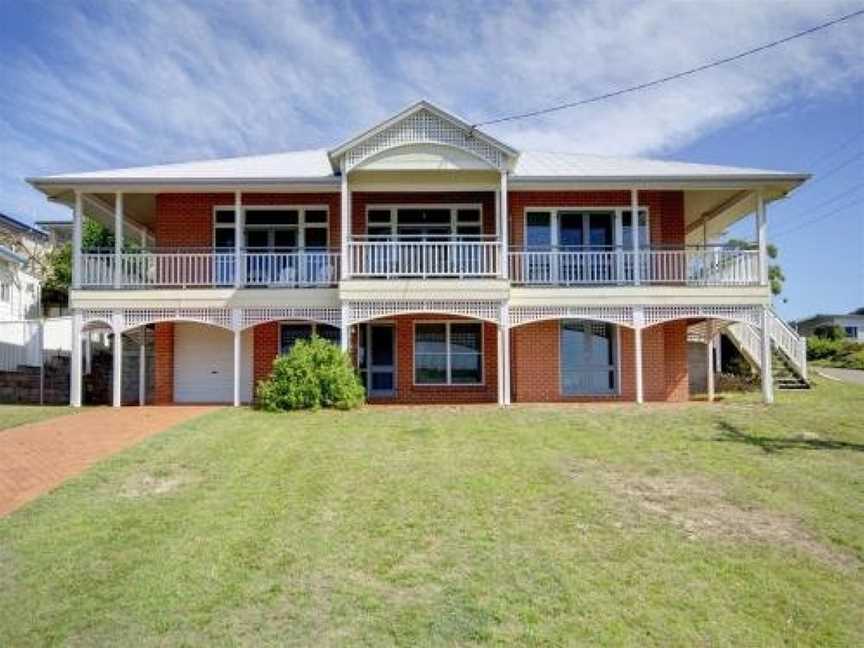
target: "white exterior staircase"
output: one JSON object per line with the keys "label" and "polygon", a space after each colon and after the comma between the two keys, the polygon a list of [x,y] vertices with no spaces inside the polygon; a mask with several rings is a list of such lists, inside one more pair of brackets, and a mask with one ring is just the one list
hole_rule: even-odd
{"label": "white exterior staircase", "polygon": [[[778,389],[809,389],[807,370],[807,350],[806,339],[796,332],[770,309],[769,314],[769,329],[771,338],[773,357],[773,375]],[[742,354],[757,370],[761,369],[761,331],[752,325],[738,322],[728,325],[725,329],[726,334]]]}

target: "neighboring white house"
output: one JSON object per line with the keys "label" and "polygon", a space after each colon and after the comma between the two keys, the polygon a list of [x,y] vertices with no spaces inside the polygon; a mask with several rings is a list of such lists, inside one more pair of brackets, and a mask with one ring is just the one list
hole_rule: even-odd
{"label": "neighboring white house", "polygon": [[846,337],[864,343],[864,309],[859,309],[848,314],[818,314],[795,323],[796,328],[801,335],[808,336],[816,335],[818,330],[837,326],[844,330]]}
{"label": "neighboring white house", "polygon": [[40,314],[40,281],[26,271],[26,258],[13,252],[5,246],[0,246],[0,321],[20,320],[38,318]]}

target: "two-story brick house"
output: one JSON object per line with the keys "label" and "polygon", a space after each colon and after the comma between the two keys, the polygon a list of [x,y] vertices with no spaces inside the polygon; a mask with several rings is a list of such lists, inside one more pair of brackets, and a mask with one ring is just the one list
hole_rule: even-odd
{"label": "two-story brick house", "polygon": [[[688,399],[687,340],[698,336],[710,343],[719,327],[728,328],[763,366],[764,397],[771,401],[771,343],[803,371],[799,344],[771,311],[766,256],[766,206],[807,180],[804,174],[650,160],[518,151],[427,102],[419,102],[337,148],[29,179],[51,199],[73,207],[74,285],[70,296],[77,331],[97,323],[121,334],[155,324],[156,402],[248,402],[276,356],[299,339],[317,332],[349,350],[374,402],[422,403],[603,400],[666,401]],[[757,247],[743,250],[707,244],[728,226],[755,211]],[[81,250],[81,223],[85,213],[112,225],[117,234],[114,250]],[[72,404],[80,404],[80,365],[73,360]],[[123,247],[131,224],[139,247]],[[115,404],[119,404],[119,359],[115,369]]]}

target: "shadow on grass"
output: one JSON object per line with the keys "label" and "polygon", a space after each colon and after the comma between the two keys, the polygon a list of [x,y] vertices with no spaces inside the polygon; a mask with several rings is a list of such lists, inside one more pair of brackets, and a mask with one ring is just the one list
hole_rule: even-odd
{"label": "shadow on grass", "polygon": [[720,433],[714,440],[720,442],[732,442],[750,445],[758,448],[767,453],[776,453],[788,449],[811,450],[847,450],[864,452],[864,444],[827,439],[800,437],[775,437],[759,436],[747,433],[736,426],[726,421],[721,421],[716,424]]}

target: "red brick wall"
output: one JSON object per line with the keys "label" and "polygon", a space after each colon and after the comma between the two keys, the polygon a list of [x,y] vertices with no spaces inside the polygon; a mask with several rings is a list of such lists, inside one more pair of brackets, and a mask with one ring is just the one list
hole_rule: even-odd
{"label": "red brick wall", "polygon": [[[620,395],[604,396],[568,396],[561,394],[560,379],[559,320],[534,323],[514,328],[511,332],[511,361],[512,399],[516,402],[615,400],[635,401],[635,375],[634,334],[631,329],[621,327],[619,341]],[[645,401],[686,401],[689,397],[686,346],[686,321],[676,321],[643,329],[643,387]]]}
{"label": "red brick wall", "polygon": [[[525,207],[630,207],[630,191],[511,191],[508,195],[509,226],[511,245],[520,246],[524,243]],[[640,191],[638,197],[640,206],[648,208],[650,236],[651,244],[683,244],[685,239],[684,210],[683,191]]]}
{"label": "red brick wall", "polygon": [[362,235],[366,233],[366,208],[370,205],[427,204],[482,204],[482,220],[484,233],[488,235],[495,235],[495,192],[352,192],[351,196],[352,228],[352,235]]}
{"label": "red brick wall", "polygon": [[[234,195],[229,193],[185,194],[159,194],[156,198],[156,214],[155,233],[157,246],[166,247],[211,247],[213,240],[213,211],[216,206],[234,206]],[[341,199],[338,193],[327,193],[243,194],[243,203],[247,205],[324,205],[328,207],[328,222],[329,242],[331,247],[338,247],[340,243],[340,211]]]}
{"label": "red brick wall", "polygon": [[[419,386],[413,384],[414,373],[413,358],[414,334],[414,322],[421,321],[461,320],[465,318],[441,315],[412,315],[394,317],[387,320],[395,323],[396,343],[396,395],[391,398],[380,398],[375,402],[412,403],[452,403],[497,402],[497,327],[490,323],[483,323],[484,367],[484,380],[481,386]],[[272,322],[256,326],[253,330],[254,345],[253,350],[254,384],[268,376],[278,352],[278,323]],[[352,330],[352,358],[356,358],[356,334]]]}
{"label": "red brick wall", "polygon": [[173,402],[174,374],[174,324],[170,323],[156,323],[154,329],[155,378],[154,404],[168,404]]}
{"label": "red brick wall", "polygon": [[258,382],[268,377],[272,368],[272,364],[278,353],[279,337],[279,326],[277,322],[270,322],[253,327],[253,395]]}

